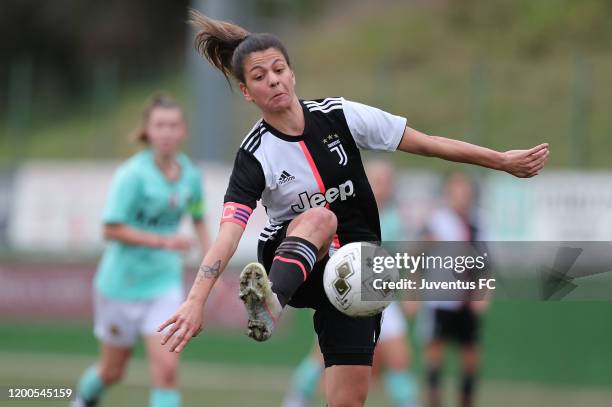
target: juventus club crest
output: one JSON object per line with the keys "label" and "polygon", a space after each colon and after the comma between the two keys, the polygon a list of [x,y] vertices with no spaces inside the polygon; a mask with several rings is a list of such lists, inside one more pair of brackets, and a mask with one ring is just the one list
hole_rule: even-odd
{"label": "juventus club crest", "polygon": [[323,141],[331,152],[337,153],[339,157],[339,161],[338,164],[342,166],[346,166],[348,162],[348,158],[341,142],[340,137],[336,134],[331,134],[323,139]]}

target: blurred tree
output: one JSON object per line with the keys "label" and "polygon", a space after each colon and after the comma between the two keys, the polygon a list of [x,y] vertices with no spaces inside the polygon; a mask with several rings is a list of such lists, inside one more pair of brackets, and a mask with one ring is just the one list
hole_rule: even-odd
{"label": "blurred tree", "polygon": [[7,76],[12,63],[26,56],[32,59],[35,92],[52,94],[55,98],[65,96],[79,96],[88,90],[98,64],[113,60],[120,68],[120,77],[127,80],[155,74],[166,69],[184,65],[187,0],[166,1],[162,0],[100,1],[66,0],[45,1],[31,0],[3,0],[0,7],[0,93],[6,94]]}
{"label": "blurred tree", "polygon": [[[147,78],[184,66],[186,58],[187,8],[192,3],[188,0],[108,0],[103,2],[90,0],[3,0],[0,5],[0,94],[7,95],[8,77],[12,65],[24,58],[32,59],[35,96],[44,96],[57,102],[58,98],[72,98],[87,95],[100,65],[113,64],[118,67],[118,75],[121,81]],[[287,18],[312,15],[323,1],[293,0],[288,1],[270,0],[256,0],[257,13],[268,17]],[[5,98],[0,98],[0,107],[4,107]]]}

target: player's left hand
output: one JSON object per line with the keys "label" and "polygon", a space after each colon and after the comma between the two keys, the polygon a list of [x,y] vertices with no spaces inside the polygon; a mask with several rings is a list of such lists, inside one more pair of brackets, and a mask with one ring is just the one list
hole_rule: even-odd
{"label": "player's left hand", "polygon": [[529,178],[538,174],[540,170],[544,167],[549,155],[549,145],[544,143],[527,150],[512,150],[504,152],[501,166],[503,170],[517,177],[524,178]]}

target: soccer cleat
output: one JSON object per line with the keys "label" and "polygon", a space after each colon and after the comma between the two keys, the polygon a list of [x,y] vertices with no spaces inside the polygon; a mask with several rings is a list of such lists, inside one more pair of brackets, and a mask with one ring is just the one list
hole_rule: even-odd
{"label": "soccer cleat", "polygon": [[257,341],[264,341],[270,338],[275,327],[276,323],[282,312],[282,307],[276,296],[271,289],[271,283],[263,266],[259,263],[254,262],[246,265],[240,275],[240,299],[244,302],[248,316],[248,325],[247,335]]}
{"label": "soccer cleat", "polygon": [[304,396],[296,393],[297,394],[289,394],[283,401],[282,407],[308,407],[310,404],[310,398]]}
{"label": "soccer cleat", "polygon": [[81,397],[77,395],[75,399],[70,402],[69,407],[94,407],[98,406],[96,401],[88,402],[84,401]]}

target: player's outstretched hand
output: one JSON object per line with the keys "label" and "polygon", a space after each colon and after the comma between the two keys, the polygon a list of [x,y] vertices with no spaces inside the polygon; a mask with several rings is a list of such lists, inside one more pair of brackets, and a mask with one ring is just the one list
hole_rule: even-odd
{"label": "player's outstretched hand", "polygon": [[169,351],[178,353],[182,351],[192,337],[196,336],[202,331],[203,325],[203,308],[201,304],[198,304],[194,301],[186,300],[179,308],[172,317],[171,317],[158,328],[158,332],[161,332],[168,327],[170,327],[163,337],[161,342],[162,346],[169,342]]}
{"label": "player's outstretched hand", "polygon": [[529,178],[538,174],[540,170],[544,167],[549,155],[549,145],[544,143],[527,150],[514,150],[503,152],[504,159],[503,157],[502,169],[507,172],[517,177],[524,178]]}

